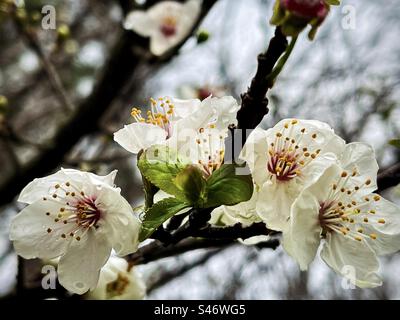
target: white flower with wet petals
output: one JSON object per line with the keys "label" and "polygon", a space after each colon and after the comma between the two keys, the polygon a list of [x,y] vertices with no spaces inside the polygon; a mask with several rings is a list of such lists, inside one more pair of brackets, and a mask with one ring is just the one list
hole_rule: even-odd
{"label": "white flower with wet petals", "polygon": [[256,211],[265,222],[270,229],[280,231],[285,228],[290,212],[290,207],[301,191],[316,180],[332,162],[336,161],[336,156],[342,153],[345,143],[341,138],[334,134],[333,130],[326,124],[318,121],[308,120],[286,119],[281,121],[273,128],[266,130],[256,128],[250,135],[242,151],[240,158],[246,162],[250,168],[254,181],[259,189],[258,200],[256,206]]}
{"label": "white flower with wet petals", "polygon": [[48,259],[60,258],[58,266],[58,276],[60,284],[70,291],[75,293],[82,294],[96,287],[100,270],[108,259],[113,248],[117,254],[122,256],[136,251],[138,246],[138,237],[140,229],[140,221],[134,214],[130,205],[120,194],[120,189],[113,186],[116,171],[104,177],[71,169],[62,169],[56,173],[44,178],[36,179],[27,185],[20,194],[19,201],[28,204],[12,221],[10,229],[10,237],[18,254],[27,259],[37,258]]}
{"label": "white flower with wet petals", "polygon": [[[322,259],[336,272],[348,278],[359,287],[375,287],[381,285],[381,280],[378,275],[379,263],[377,256],[397,252],[400,248],[400,208],[377,194],[372,193],[376,188],[376,177],[378,168],[372,148],[366,144],[358,143],[352,143],[347,145],[343,156],[340,162],[329,167],[317,181],[302,192],[292,206],[289,227],[283,234],[283,245],[285,249],[299,264],[302,270],[306,270],[308,266],[314,259],[320,244],[323,243],[321,254]],[[349,272],[351,267],[355,272]]]}
{"label": "white flower with wet petals", "polygon": [[153,54],[157,56],[162,55],[177,45],[189,35],[199,17],[201,10],[201,0],[190,0],[184,3],[173,1],[162,1],[152,6],[146,11],[135,10],[129,13],[126,18],[124,24],[124,29],[132,30],[141,36],[150,38],[150,49]]}

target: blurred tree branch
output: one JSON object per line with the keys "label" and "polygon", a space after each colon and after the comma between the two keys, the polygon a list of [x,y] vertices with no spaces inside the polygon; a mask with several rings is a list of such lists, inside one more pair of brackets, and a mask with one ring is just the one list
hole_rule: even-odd
{"label": "blurred tree branch", "polygon": [[57,98],[65,109],[66,112],[72,112],[75,108],[72,102],[68,96],[64,88],[60,77],[56,69],[41,46],[33,29],[25,27],[24,21],[19,18],[17,12],[18,9],[16,5],[13,5],[13,9],[11,13],[14,22],[17,29],[22,36],[26,43],[28,47],[36,53],[40,60],[43,66],[44,70],[53,89]]}
{"label": "blurred tree branch", "polygon": [[153,280],[150,284],[147,285],[147,295],[152,291],[160,287],[161,287],[177,278],[183,275],[194,268],[200,266],[204,264],[217,254],[221,253],[225,248],[219,248],[217,249],[211,249],[199,258],[194,261],[190,263],[185,263],[177,268],[170,271],[166,271],[159,273],[157,279]]}
{"label": "blurred tree branch", "polygon": [[389,188],[396,186],[400,183],[400,163],[398,163],[386,169],[381,170],[379,174],[378,175],[378,192],[381,192]]}

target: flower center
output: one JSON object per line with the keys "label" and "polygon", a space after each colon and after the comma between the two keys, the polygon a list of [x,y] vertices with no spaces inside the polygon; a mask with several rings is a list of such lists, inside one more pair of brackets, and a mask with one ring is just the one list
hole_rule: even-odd
{"label": "flower center", "polygon": [[136,122],[152,124],[160,127],[167,132],[167,139],[172,135],[171,119],[174,115],[174,106],[172,102],[167,98],[160,98],[156,100],[152,98],[150,100],[150,111],[148,109],[146,119],[142,115],[142,111],[138,108],[134,107],[131,112],[131,116],[133,117]]}
{"label": "flower center", "polygon": [[294,127],[298,124],[298,120],[292,120],[291,122],[285,123],[283,129],[275,134],[275,141],[269,144],[267,170],[279,181],[285,182],[301,175],[302,169],[315,159],[319,154],[321,150],[320,149],[314,150],[310,150],[306,147],[302,147],[305,140],[316,139],[318,134],[314,133],[308,133],[304,127],[300,131],[300,136],[294,134]]}
{"label": "flower center", "polygon": [[176,34],[177,30],[176,25],[177,27],[177,21],[175,17],[169,16],[167,17],[166,17],[162,20],[162,24],[160,26],[160,30],[164,36],[168,38],[169,37],[173,36]]}
{"label": "flower center", "polygon": [[[96,205],[96,196],[88,196],[81,190],[70,182],[66,182],[64,183],[56,184],[50,197],[43,197],[43,201],[49,201],[54,202],[59,206],[59,210],[56,212],[45,212],[46,216],[53,220],[52,224],[54,229],[54,224],[59,225],[58,229],[62,230],[61,237],[65,239],[69,237],[74,238],[79,241],[84,233],[91,228],[99,228],[98,223],[102,215],[100,210]],[[48,228],[47,233],[51,233],[55,230]]]}
{"label": "flower center", "polygon": [[198,147],[197,150],[198,164],[202,170],[205,177],[211,176],[214,171],[220,168],[223,163],[224,159],[225,150],[224,139],[223,135],[216,129],[214,124],[209,124],[208,128],[200,128],[197,135],[196,142]]}
{"label": "flower center", "polygon": [[[327,233],[332,232],[345,236],[350,237],[360,242],[364,239],[369,238],[373,240],[377,240],[377,234],[366,232],[375,224],[384,224],[386,220],[373,217],[377,214],[376,208],[371,209],[373,203],[380,201],[380,196],[376,195],[369,197],[355,197],[358,191],[364,187],[370,185],[371,179],[366,180],[362,185],[348,188],[346,185],[350,177],[347,172],[343,172],[337,183],[333,184],[328,196],[326,200],[320,203],[319,216],[319,220],[322,231],[322,237],[326,237]],[[355,170],[351,176],[358,175]]]}

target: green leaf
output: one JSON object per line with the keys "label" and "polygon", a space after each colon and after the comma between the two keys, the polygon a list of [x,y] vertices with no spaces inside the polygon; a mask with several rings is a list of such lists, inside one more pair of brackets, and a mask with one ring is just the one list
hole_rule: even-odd
{"label": "green leaf", "polygon": [[222,205],[234,205],[249,200],[253,193],[253,183],[251,175],[238,175],[235,169],[244,168],[237,165],[231,164],[224,164],[217,170],[213,174],[207,181],[207,201],[204,207],[216,207]]}
{"label": "green leaf", "polygon": [[389,144],[397,148],[400,148],[400,139],[393,139],[389,141]]}
{"label": "green leaf", "polygon": [[174,183],[180,191],[184,194],[186,201],[192,204],[196,207],[200,207],[203,205],[204,199],[206,195],[206,181],[204,178],[202,173],[199,168],[193,165],[189,165],[178,174],[174,180]]}
{"label": "green leaf", "polygon": [[141,155],[138,162],[138,166],[143,176],[154,185],[169,194],[173,195],[182,201],[186,200],[185,192],[176,185],[174,181],[179,173],[183,171],[187,167],[187,163],[185,163],[179,158],[177,154],[172,151],[167,147],[163,146],[153,146]]}
{"label": "green leaf", "polygon": [[151,236],[154,231],[167,220],[183,209],[190,207],[190,205],[179,200],[175,198],[167,198],[158,202],[151,207],[146,213],[144,219],[142,223],[142,227],[141,232],[139,238],[141,242]]}

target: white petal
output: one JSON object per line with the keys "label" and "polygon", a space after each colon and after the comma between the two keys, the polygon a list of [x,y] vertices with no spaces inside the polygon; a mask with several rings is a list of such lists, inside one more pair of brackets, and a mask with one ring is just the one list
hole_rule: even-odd
{"label": "white petal", "polygon": [[226,214],[226,213],[223,206],[220,206],[212,211],[211,215],[211,219],[209,221],[210,224],[218,226],[232,226],[239,222],[231,216]]}
{"label": "white petal", "polygon": [[62,173],[64,173],[65,177],[63,181],[74,181],[75,183],[79,183],[83,185],[87,184],[100,185],[107,185],[113,187],[115,178],[118,171],[114,170],[109,174],[105,176],[101,176],[88,172],[72,169],[67,169],[61,168]]}
{"label": "white petal", "polygon": [[237,124],[236,115],[240,107],[237,102],[233,97],[229,96],[225,96],[221,98],[212,97],[210,101],[211,105],[214,109],[216,113],[217,119],[216,123],[216,127],[220,129],[225,129],[231,124]]}
{"label": "white petal", "polygon": [[[56,258],[65,252],[70,240],[69,237],[65,239],[61,237],[62,233],[68,235],[70,231],[70,225],[64,225],[60,220],[58,223],[54,221],[62,206],[50,200],[45,201],[41,199],[29,205],[16,216],[12,220],[10,230],[10,238],[13,242],[15,250],[18,254],[27,259],[37,258],[48,259]],[[52,214],[49,217],[46,213],[48,212]]]}
{"label": "white petal", "polygon": [[221,206],[222,210],[223,210],[225,215],[230,218],[237,223],[241,223],[242,225],[247,226],[257,222],[261,222],[261,219],[257,213],[256,209],[256,205],[258,197],[258,193],[254,192],[250,200],[243,202],[233,206]]}
{"label": "white petal", "polygon": [[351,143],[346,145],[345,149],[341,158],[341,165],[344,169],[351,173],[356,169],[359,174],[352,178],[352,183],[358,185],[362,185],[367,180],[371,180],[371,184],[362,188],[358,192],[358,194],[368,194],[372,192],[377,189],[376,178],[377,180],[377,173],[379,168],[376,159],[375,153],[373,149],[370,145],[363,143]]}
{"label": "white petal", "polygon": [[274,183],[271,181],[267,181],[260,190],[259,196],[256,208],[257,212],[266,224],[268,228],[278,231],[282,231],[287,227],[290,214],[290,207],[301,191],[300,186],[296,184],[296,181],[290,181],[282,183]]}
{"label": "white petal", "polygon": [[96,205],[104,215],[99,223],[100,227],[99,230],[103,227],[107,237],[117,254],[121,256],[136,252],[138,245],[138,238],[141,225],[139,220],[135,215],[131,206],[119,193],[112,189],[107,188],[103,188],[100,192],[96,201]]}
{"label": "white petal", "polygon": [[74,182],[74,185],[80,188],[84,185],[90,184],[99,185],[105,184],[113,187],[117,170],[112,171],[109,175],[103,176],[99,176],[89,172],[85,172],[73,169],[62,169],[51,175],[41,178],[36,178],[25,187],[21,192],[18,201],[24,203],[30,204],[42,198],[47,195],[54,193],[55,189],[55,185],[67,182],[67,181]]}
{"label": "white petal", "polygon": [[258,186],[262,186],[267,179],[269,178],[269,174],[267,170],[267,163],[268,159],[267,156],[268,150],[267,131],[263,130],[259,128],[255,128],[251,133],[247,139],[245,144],[239,156],[239,158],[247,163],[253,176],[253,179]]}
{"label": "white petal", "polygon": [[201,12],[202,0],[188,0],[183,6],[183,13],[188,21],[191,21],[193,26],[194,23],[197,19]]}
{"label": "white petal", "polygon": [[132,30],[138,34],[144,37],[148,37],[155,33],[158,25],[146,12],[140,11],[131,11],[127,16],[124,22],[124,28],[128,30]]}
{"label": "white petal", "polygon": [[261,235],[259,236],[255,236],[242,240],[244,239],[238,239],[239,242],[247,246],[251,246],[256,245],[260,243],[269,241],[270,239],[270,237],[269,236]]}
{"label": "white petal", "polygon": [[167,17],[170,15],[176,16],[177,15],[179,16],[182,12],[183,4],[180,3],[175,1],[162,1],[157,3],[151,7],[147,10],[148,15],[155,21],[158,21],[165,17]]}
{"label": "white petal", "polygon": [[191,99],[185,100],[177,99],[173,99],[174,111],[175,116],[179,118],[184,118],[195,112],[200,108],[201,102],[199,99]]}
{"label": "white petal", "polygon": [[[373,210],[377,213],[368,215],[369,222],[358,226],[363,229],[365,234],[375,234],[377,238],[374,240],[369,240],[369,244],[378,255],[382,255],[391,254],[400,250],[400,208],[395,204],[383,198],[376,202],[371,200],[376,196],[374,194],[367,196],[371,199],[369,202],[365,202],[366,206],[359,208],[364,212],[368,212],[369,210]],[[379,221],[383,221],[385,223],[379,223]]]}
{"label": "white petal", "polygon": [[161,56],[167,52],[169,50],[176,46],[182,39],[176,35],[166,37],[161,31],[157,30],[157,32],[151,37],[150,44],[150,51],[156,56]]}
{"label": "white petal", "polygon": [[128,151],[137,154],[140,150],[149,148],[150,146],[164,142],[167,137],[167,132],[161,128],[157,126],[149,124],[137,123],[133,123],[125,126],[114,134],[114,140],[118,143],[124,148]]}
{"label": "white petal", "polygon": [[111,252],[111,247],[107,240],[104,236],[100,235],[93,229],[89,229],[87,232],[81,235],[81,239],[79,242],[75,239],[71,242],[66,254],[61,257],[58,267],[58,275],[60,284],[65,288],[70,291],[78,294],[82,294],[96,287],[99,279],[100,270],[107,261]]}
{"label": "white petal", "polygon": [[320,205],[319,202],[312,193],[306,190],[295,200],[291,209],[290,221],[288,229],[283,231],[283,247],[298,263],[302,271],[303,270],[307,270],[308,266],[314,259],[320,243],[321,229],[318,218]]}
{"label": "white petal", "polygon": [[336,233],[334,234],[328,233],[321,255],[322,259],[336,272],[354,282],[358,287],[365,288],[370,288],[379,286],[383,283],[377,273],[379,267],[379,263],[375,254],[372,250],[364,241],[360,242],[351,238]]}
{"label": "white petal", "polygon": [[[329,152],[323,154],[312,161],[301,172],[300,178],[302,183],[305,188],[312,184],[316,182],[329,167],[337,163],[337,158],[335,154]],[[325,189],[327,185],[324,185]]]}
{"label": "white petal", "polygon": [[[343,170],[337,164],[333,164],[330,162],[327,163],[331,165],[320,175],[319,174],[319,178],[313,181],[306,187],[309,193],[311,193],[318,199],[320,203],[326,201],[329,196],[329,194],[332,189],[332,184],[336,183],[341,174]],[[321,162],[315,160],[315,164],[312,165],[311,168]]]}

